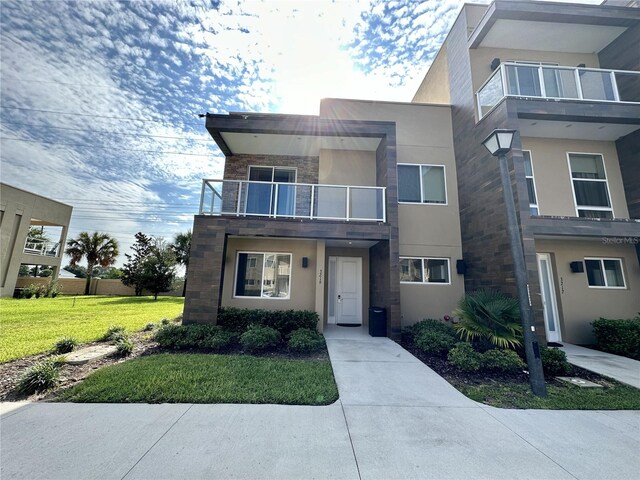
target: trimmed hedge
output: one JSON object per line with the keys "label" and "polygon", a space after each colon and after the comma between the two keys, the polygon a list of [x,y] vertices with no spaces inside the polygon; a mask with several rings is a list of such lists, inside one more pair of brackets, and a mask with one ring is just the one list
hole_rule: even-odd
{"label": "trimmed hedge", "polygon": [[178,349],[203,348],[218,351],[224,350],[237,341],[237,334],[233,332],[227,331],[216,325],[189,325],[185,326],[176,324],[167,324],[159,327],[154,333],[154,340],[158,342],[163,348]]}
{"label": "trimmed hedge", "polygon": [[541,347],[541,357],[544,373],[550,376],[559,376],[571,374],[573,371],[573,367],[567,360],[565,352],[557,348]]}
{"label": "trimmed hedge", "polygon": [[410,336],[412,341],[418,349],[427,354],[436,355],[445,355],[460,341],[451,325],[435,319],[425,319],[411,326],[407,332]]}
{"label": "trimmed hedge", "polygon": [[325,344],[324,337],[314,330],[308,329],[298,329],[292,332],[288,341],[288,346],[291,351],[302,353],[308,353],[315,352],[323,348]]}
{"label": "trimmed hedge", "polygon": [[245,350],[252,352],[259,352],[272,349],[278,346],[281,340],[281,335],[277,330],[271,327],[262,325],[251,325],[240,337],[240,343]]}
{"label": "trimmed hedge", "polygon": [[600,318],[592,323],[598,349],[614,354],[619,355],[638,360],[640,360],[640,314],[632,319],[610,319]]}
{"label": "trimmed hedge", "polygon": [[279,332],[283,337],[288,338],[292,331],[302,328],[316,330],[319,319],[317,312],[301,310],[276,310],[244,309],[225,307],[219,311],[217,319],[217,325],[229,330],[241,333],[246,331],[250,325],[259,325],[273,328]]}

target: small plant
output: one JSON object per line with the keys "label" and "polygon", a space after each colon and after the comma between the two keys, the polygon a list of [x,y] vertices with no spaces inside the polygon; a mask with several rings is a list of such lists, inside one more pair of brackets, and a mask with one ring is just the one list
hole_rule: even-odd
{"label": "small plant", "polygon": [[308,353],[315,352],[323,348],[325,344],[323,336],[314,330],[301,328],[294,331],[291,334],[288,341],[288,346],[291,351],[301,353]]}
{"label": "small plant", "polygon": [[517,300],[495,291],[480,290],[466,295],[459,301],[458,308],[452,313],[461,320],[452,326],[462,339],[470,342],[478,340],[486,339],[499,348],[515,348],[521,346],[522,330],[520,323],[519,305]]}
{"label": "small plant", "polygon": [[251,325],[240,337],[240,342],[243,348],[252,352],[258,352],[274,348],[281,342],[281,336],[279,332],[273,328],[260,325]]}
{"label": "small plant", "polygon": [[[160,320],[160,324],[163,325],[168,325],[172,323],[173,322],[169,319],[165,317]],[[180,317],[181,319],[181,314]]]}
{"label": "small plant", "polygon": [[115,341],[119,338],[123,336],[127,335],[125,327],[121,325],[112,325],[108,327],[108,328],[102,338],[102,341]]}
{"label": "small plant", "polygon": [[461,370],[468,372],[474,372],[480,370],[482,367],[482,357],[480,353],[476,352],[470,344],[462,342],[458,344],[449,351],[448,358],[449,362]]}
{"label": "small plant", "polygon": [[541,347],[541,357],[544,373],[551,376],[567,375],[573,373],[573,366],[567,361],[565,352],[559,349],[555,348]]}
{"label": "small plant", "polygon": [[151,322],[149,322],[144,326],[143,331],[154,331],[157,326],[155,323]]}
{"label": "small plant", "polygon": [[45,295],[46,297],[51,298],[56,298],[60,293],[62,289],[62,288],[57,280],[51,282],[46,286]]}
{"label": "small plant", "polygon": [[516,373],[523,370],[526,366],[524,362],[516,352],[512,350],[502,349],[491,349],[481,354],[481,364],[483,369],[497,371],[507,373]]}
{"label": "small plant", "polygon": [[79,344],[78,340],[74,337],[63,337],[56,341],[54,346],[53,351],[60,354],[68,353],[74,350]]}
{"label": "small plant", "polygon": [[122,336],[117,339],[115,343],[117,353],[122,356],[127,356],[131,354],[134,348],[134,344],[130,337],[126,336]]}
{"label": "small plant", "polygon": [[59,364],[56,360],[48,359],[35,364],[25,371],[19,381],[17,388],[18,392],[29,395],[39,391],[46,390],[56,385],[59,381]]}
{"label": "small plant", "polygon": [[600,318],[592,323],[597,346],[600,350],[638,360],[640,360],[640,314],[632,319],[610,319]]}

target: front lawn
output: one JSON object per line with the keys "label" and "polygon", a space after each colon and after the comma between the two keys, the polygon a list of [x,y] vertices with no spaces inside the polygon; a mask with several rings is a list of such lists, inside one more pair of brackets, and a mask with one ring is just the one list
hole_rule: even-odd
{"label": "front lawn", "polygon": [[131,331],[140,330],[149,322],[156,322],[162,318],[174,318],[182,312],[184,299],[180,297],[159,297],[157,301],[150,297],[79,296],[35,299],[0,299],[0,363],[47,351],[51,348],[58,338],[64,336],[74,336],[81,342],[95,341],[102,336],[109,325],[116,324],[122,325]]}
{"label": "front lawn", "polygon": [[162,403],[264,403],[310,405],[327,405],[337,400],[338,394],[329,360],[271,358],[239,355],[175,354],[162,354],[143,357],[101,369],[92,374],[82,382],[60,395],[59,400],[66,401],[96,403],[100,402],[113,403],[127,402]]}

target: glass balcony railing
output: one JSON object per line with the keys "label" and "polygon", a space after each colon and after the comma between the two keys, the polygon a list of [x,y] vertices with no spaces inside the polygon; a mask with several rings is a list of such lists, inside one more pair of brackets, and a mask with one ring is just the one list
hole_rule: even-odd
{"label": "glass balcony railing", "polygon": [[323,220],[364,221],[386,222],[385,187],[308,184],[210,179],[204,179],[202,188],[200,207],[200,215],[264,216],[275,218],[299,218]]}
{"label": "glass balcony railing", "polygon": [[543,65],[520,63],[502,63],[476,93],[478,111],[480,119],[491,110],[505,97],[537,98],[560,100],[594,101],[624,103],[640,103],[640,72]]}

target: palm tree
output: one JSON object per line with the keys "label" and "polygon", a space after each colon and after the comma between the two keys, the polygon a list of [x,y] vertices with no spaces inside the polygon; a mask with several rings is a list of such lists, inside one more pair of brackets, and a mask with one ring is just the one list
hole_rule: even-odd
{"label": "palm tree", "polygon": [[99,232],[95,232],[91,234],[87,232],[81,232],[77,238],[71,239],[67,242],[67,248],[64,252],[71,257],[70,265],[74,266],[84,258],[87,260],[87,277],[85,289],[85,295],[89,294],[91,280],[94,267],[99,265],[105,268],[114,264],[119,253],[117,240],[106,233]]}
{"label": "palm tree", "polygon": [[187,278],[187,273],[189,261],[192,236],[191,229],[186,232],[177,234],[174,241],[171,245],[171,249],[175,255],[177,263],[185,267],[185,275],[182,296],[184,297],[186,292]]}

